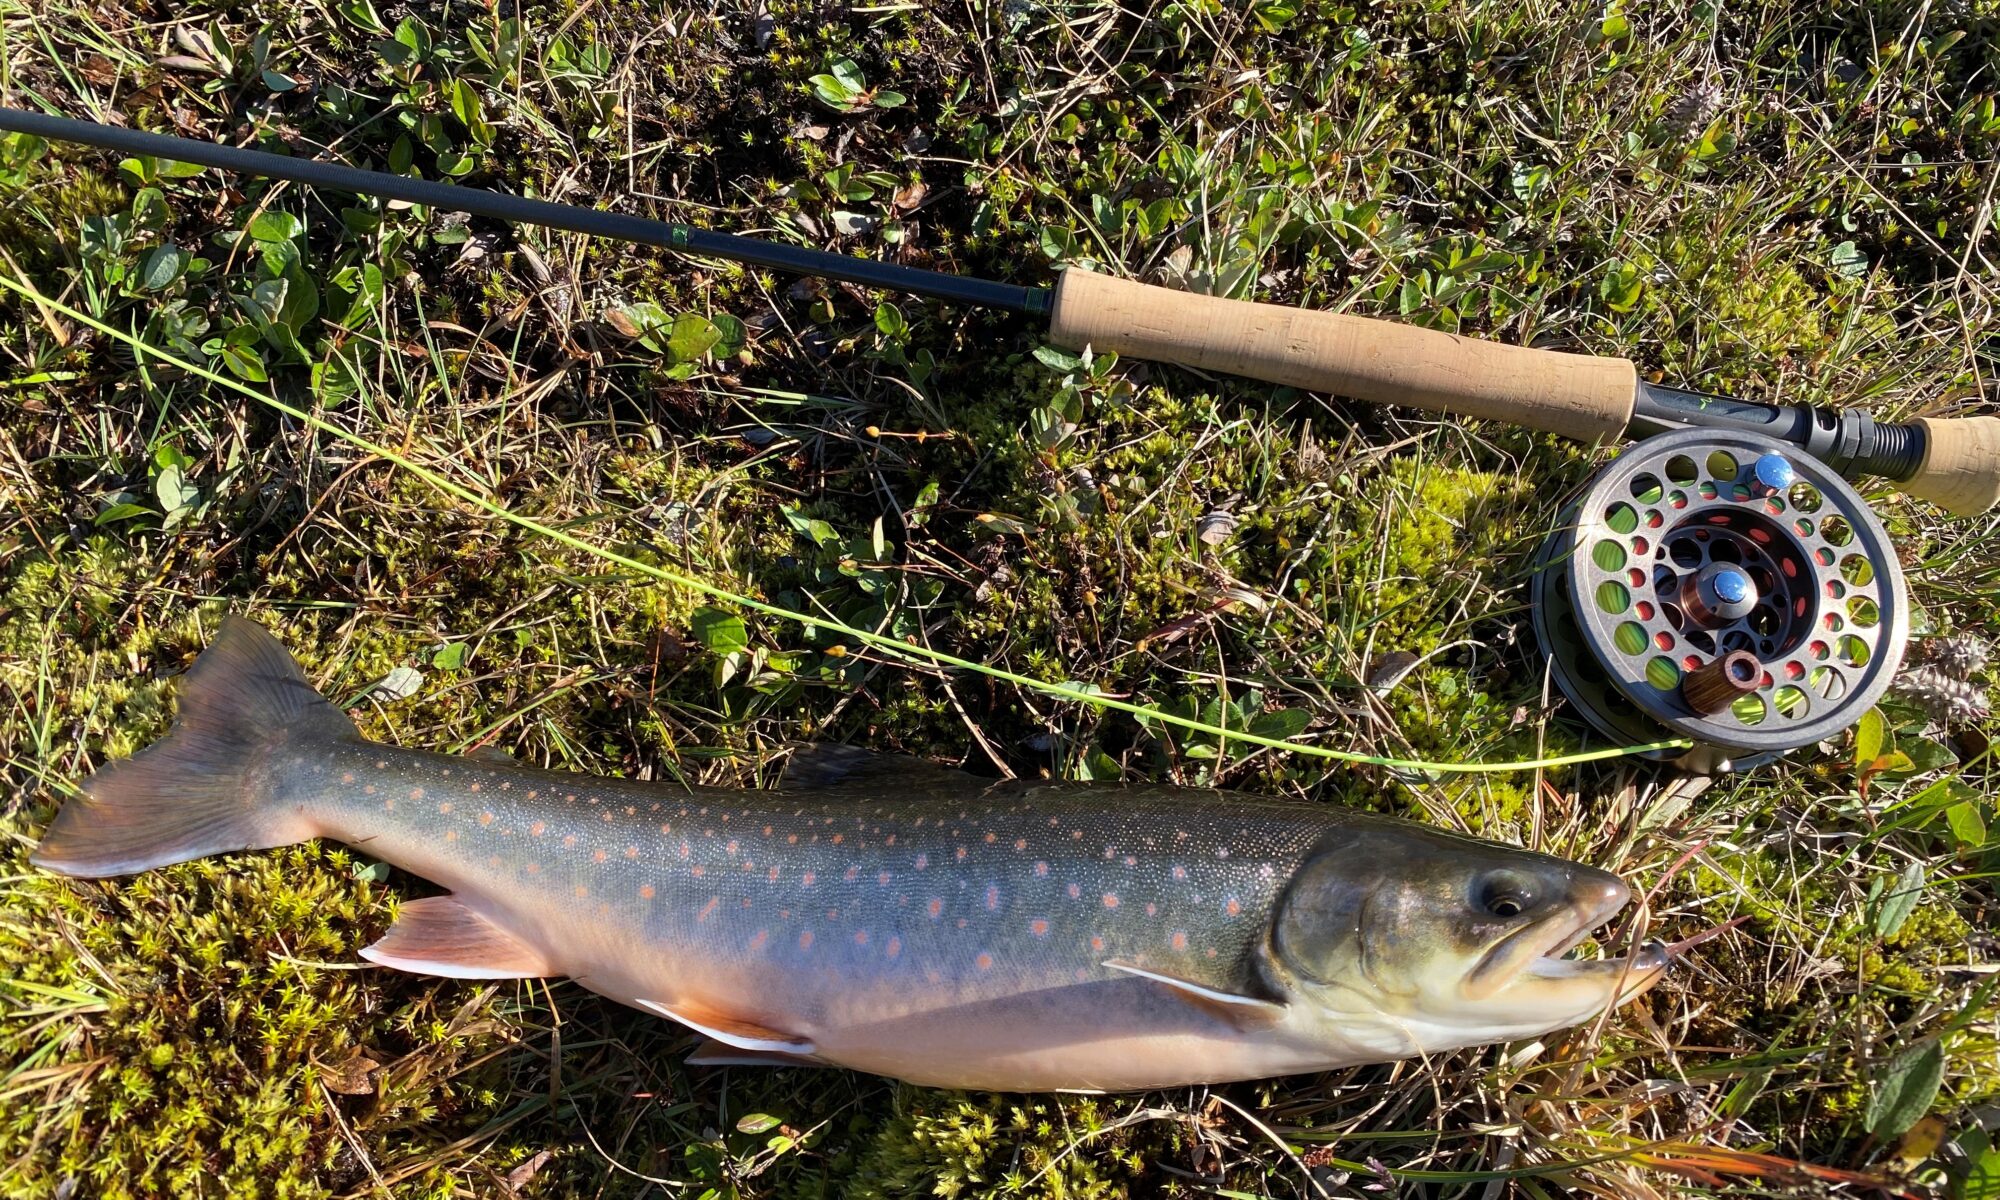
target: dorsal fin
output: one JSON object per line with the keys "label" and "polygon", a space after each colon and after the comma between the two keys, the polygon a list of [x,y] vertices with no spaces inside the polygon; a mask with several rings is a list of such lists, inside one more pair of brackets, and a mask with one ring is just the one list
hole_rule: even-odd
{"label": "dorsal fin", "polygon": [[793,1055],[812,1055],[817,1047],[810,1039],[772,1028],[759,1020],[724,1011],[695,1001],[679,1001],[671,1004],[638,997],[634,1003],[648,1010],[682,1023],[716,1041],[740,1050]]}
{"label": "dorsal fin", "polygon": [[787,789],[804,790],[825,789],[885,781],[906,788],[941,784],[978,790],[993,782],[957,769],[907,755],[883,754],[847,745],[822,743],[798,746],[789,753],[781,786]]}
{"label": "dorsal fin", "polygon": [[483,763],[493,764],[518,765],[517,761],[506,751],[497,745],[487,744],[467,750],[464,756]]}
{"label": "dorsal fin", "polygon": [[540,951],[488,920],[453,896],[435,896],[402,903],[395,923],[381,939],[360,951],[361,956],[378,964],[415,973],[457,978],[480,979],[542,977],[562,974]]}
{"label": "dorsal fin", "polygon": [[1128,960],[1110,959],[1101,963],[1104,967],[1150,980],[1173,990],[1184,999],[1227,1019],[1243,1028],[1267,1027],[1282,1019],[1287,1009],[1284,1004],[1261,998],[1226,991],[1190,980],[1140,966]]}

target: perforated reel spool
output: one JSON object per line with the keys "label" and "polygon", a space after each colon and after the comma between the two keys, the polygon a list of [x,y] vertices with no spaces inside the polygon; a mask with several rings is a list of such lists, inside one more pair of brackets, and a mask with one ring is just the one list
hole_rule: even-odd
{"label": "perforated reel spool", "polygon": [[[1558,686],[1593,727],[1625,745],[1686,736],[1695,748],[1654,753],[1695,771],[1747,769],[1846,730],[1890,685],[1904,650],[1909,615],[1902,574],[1888,535],[1860,495],[1832,470],[1786,443],[1752,433],[1702,429],[1675,432],[1639,442],[1592,479],[1537,554],[1533,592],[1535,629]],[[1709,667],[1735,650],[1754,655],[1760,670],[1748,670],[1740,657],[1728,664],[1737,674],[1720,704],[1711,689],[1723,667]],[[1710,669],[1694,687],[1684,681],[1706,667]]]}

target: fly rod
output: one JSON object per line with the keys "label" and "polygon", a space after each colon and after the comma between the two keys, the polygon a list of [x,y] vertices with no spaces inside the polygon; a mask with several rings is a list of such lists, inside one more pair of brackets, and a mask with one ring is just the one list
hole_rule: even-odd
{"label": "fly rod", "polygon": [[1642,380],[1631,360],[1507,345],[1379,319],[1193,294],[1070,267],[1050,290],[990,281],[494,191],[0,107],[0,130],[518,223],[548,227],[879,289],[1046,318],[1051,342],[1223,373],[1366,401],[1502,421],[1597,444],[1693,427],[1756,432],[1788,442],[1851,478],[1873,474],[1961,516],[1981,513],[2000,501],[2000,417],[1921,418],[1909,423],[1880,423],[1864,410],[1766,404],[1660,386]]}

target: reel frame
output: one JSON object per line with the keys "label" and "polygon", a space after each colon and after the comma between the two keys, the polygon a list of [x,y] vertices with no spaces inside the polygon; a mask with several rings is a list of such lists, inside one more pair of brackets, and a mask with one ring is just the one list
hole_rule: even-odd
{"label": "reel frame", "polygon": [[1695,742],[1692,749],[1654,752],[1651,756],[1701,773],[1748,769],[1848,729],[1891,685],[1908,639],[1909,607],[1902,571],[1889,536],[1864,499],[1829,467],[1780,440],[1745,431],[1689,429],[1638,442],[1588,481],[1536,553],[1532,591],[1535,630],[1557,685],[1590,725],[1623,742],[1660,740],[1662,729]]}

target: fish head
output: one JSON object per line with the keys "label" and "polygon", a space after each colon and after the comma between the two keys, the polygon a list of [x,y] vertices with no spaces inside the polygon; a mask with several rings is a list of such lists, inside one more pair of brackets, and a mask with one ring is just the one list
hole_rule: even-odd
{"label": "fish head", "polygon": [[1616,875],[1580,863],[1418,826],[1384,822],[1335,834],[1305,862],[1289,884],[1274,914],[1270,948],[1283,987],[1334,1025],[1369,1018],[1401,1031],[1405,1052],[1439,1050],[1535,1035],[1576,1025],[1643,990],[1665,972],[1666,950],[1651,944],[1629,958],[1571,959],[1563,955],[1624,909],[1632,893]]}

